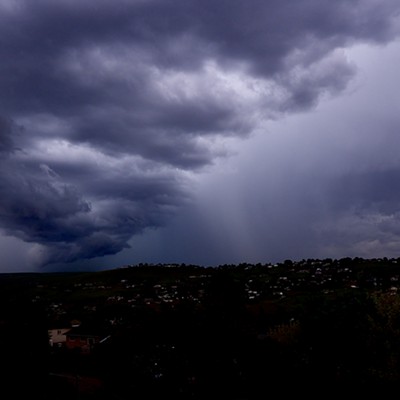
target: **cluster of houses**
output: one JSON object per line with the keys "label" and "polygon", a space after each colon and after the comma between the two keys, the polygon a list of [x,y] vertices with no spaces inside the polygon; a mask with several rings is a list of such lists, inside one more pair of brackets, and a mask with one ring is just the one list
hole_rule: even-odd
{"label": "cluster of houses", "polygon": [[[353,289],[368,288],[384,289],[393,292],[397,292],[400,276],[400,265],[399,260],[374,260],[376,265],[388,266],[393,267],[388,274],[373,274],[369,268],[358,268],[364,260],[355,261],[350,259],[336,260],[303,260],[299,262],[287,262],[280,264],[254,265],[248,264],[237,267],[225,266],[227,270],[241,271],[238,276],[243,280],[243,287],[249,304],[269,298],[283,298],[291,292],[314,289],[327,294],[339,287],[345,287]],[[151,307],[156,308],[162,305],[173,307],[183,301],[189,301],[200,305],[207,290],[207,284],[213,276],[209,269],[204,273],[191,274],[181,279],[165,281],[152,281],[151,286],[135,280],[129,274],[132,268],[126,268],[127,276],[119,280],[117,284],[119,289],[118,294],[102,298],[105,303],[122,306],[134,307]],[[49,344],[52,348],[63,348],[73,350],[78,350],[84,354],[89,354],[98,344],[106,342],[110,337],[109,332],[100,330],[74,320],[68,326],[56,327],[48,330]],[[75,285],[72,290],[94,290],[100,292],[112,288],[109,284],[91,282],[84,284]],[[49,310],[54,313],[63,312],[63,304],[52,304]],[[98,305],[88,304],[85,311],[95,313]]]}

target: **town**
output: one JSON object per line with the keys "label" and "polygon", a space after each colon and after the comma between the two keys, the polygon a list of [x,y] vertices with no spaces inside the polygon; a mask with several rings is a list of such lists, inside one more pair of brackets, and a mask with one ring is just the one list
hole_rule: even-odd
{"label": "town", "polygon": [[[398,293],[400,282],[400,259],[381,259],[344,258],[339,260],[329,259],[286,260],[281,263],[224,265],[213,267],[179,264],[141,264],[94,272],[28,273],[0,274],[1,326],[1,346],[9,367],[7,381],[17,384],[23,375],[28,381],[23,387],[31,393],[35,388],[47,399],[124,399],[135,394],[140,398],[166,394],[181,398],[204,398],[219,396],[235,399],[254,399],[267,387],[286,391],[296,388],[297,392],[309,390],[315,379],[338,389],[354,385],[390,387],[400,380],[400,297]],[[294,385],[284,385],[289,379]]]}

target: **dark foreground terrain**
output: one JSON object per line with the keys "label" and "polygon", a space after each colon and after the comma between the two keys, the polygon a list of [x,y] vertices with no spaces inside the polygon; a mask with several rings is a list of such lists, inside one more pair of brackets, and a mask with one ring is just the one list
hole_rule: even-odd
{"label": "dark foreground terrain", "polygon": [[171,397],[177,399],[263,399],[278,395],[303,394],[322,396],[389,392],[400,385],[400,259],[346,259],[304,260],[298,262],[286,261],[280,264],[247,264],[206,267],[187,265],[139,265],[97,272],[24,274],[0,274],[0,351],[2,368],[0,389],[4,398],[68,399],[147,399]]}

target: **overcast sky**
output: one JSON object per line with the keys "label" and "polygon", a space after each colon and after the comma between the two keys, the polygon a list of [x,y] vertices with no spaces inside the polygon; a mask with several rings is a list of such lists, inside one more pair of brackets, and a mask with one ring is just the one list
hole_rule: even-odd
{"label": "overcast sky", "polygon": [[260,263],[328,257],[400,257],[400,17],[399,0],[84,0],[0,0],[0,271],[38,271],[111,268],[141,262],[210,265],[245,262]]}

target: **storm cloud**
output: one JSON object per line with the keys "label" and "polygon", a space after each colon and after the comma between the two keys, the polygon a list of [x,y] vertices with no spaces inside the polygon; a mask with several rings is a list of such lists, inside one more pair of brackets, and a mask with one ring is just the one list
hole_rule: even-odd
{"label": "storm cloud", "polygon": [[[74,261],[118,253],[129,247],[132,238],[150,228],[160,227],[172,220],[180,208],[192,200],[195,176],[230,154],[229,141],[247,139],[269,121],[312,109],[323,100],[341,94],[358,72],[356,66],[347,59],[344,48],[359,43],[387,44],[399,34],[398,17],[400,6],[397,0],[328,1],[324,0],[270,1],[156,0],[143,1],[69,0],[6,1],[0,3],[0,188],[0,227],[5,234],[33,244],[32,259],[39,265]],[[341,184],[351,186],[350,195],[369,197],[369,182],[348,175]],[[391,208],[391,197],[387,198],[381,207]],[[383,177],[378,174],[374,179],[381,182]],[[352,182],[353,178],[359,183],[359,190]]]}

